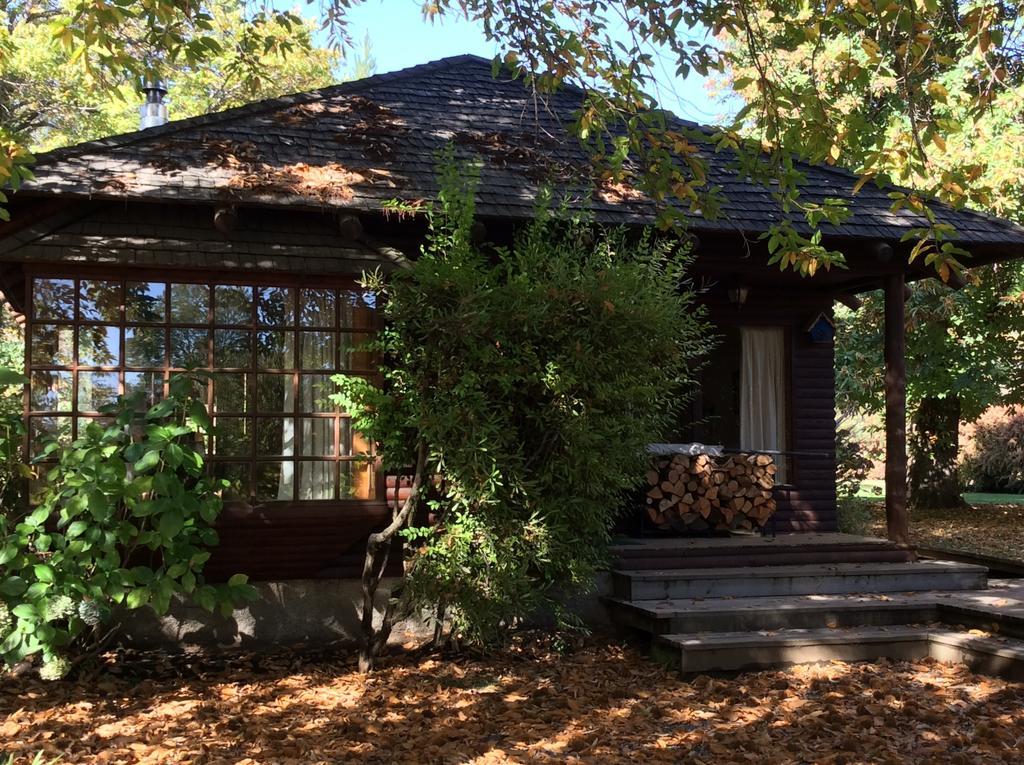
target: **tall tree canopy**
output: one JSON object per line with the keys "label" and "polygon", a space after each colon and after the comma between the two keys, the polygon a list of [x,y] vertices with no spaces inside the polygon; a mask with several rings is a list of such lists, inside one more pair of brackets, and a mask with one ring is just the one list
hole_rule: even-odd
{"label": "tall tree canopy", "polygon": [[[882,174],[955,204],[962,204],[1020,221],[1024,219],[1024,192],[1019,181],[1024,169],[1024,73],[1019,60],[1017,7],[1002,6],[1005,20],[996,37],[974,38],[974,25],[981,5],[939,5],[926,42],[937,51],[927,105],[919,103],[901,75],[907,65],[892,28],[870,39],[839,27],[795,47],[787,45],[790,24],[779,21],[764,3],[755,15],[768,40],[780,41],[776,55],[753,60],[744,41],[728,39],[734,55],[727,82],[747,101],[741,117],[753,135],[786,134],[788,145],[810,155],[827,151],[864,171]],[[908,305],[908,397],[912,411],[910,490],[914,505],[947,507],[961,502],[957,474],[959,422],[974,419],[989,405],[1024,401],[1021,340],[1024,335],[1024,312],[1020,311],[1024,271],[1018,263],[975,269],[963,289],[955,292],[933,282],[915,284]],[[837,365],[840,409],[882,410],[882,296],[870,293],[859,313],[841,312]],[[805,92],[809,98],[777,109],[770,103],[774,92],[759,85],[765,69],[792,92]],[[806,127],[820,121],[834,137],[825,144],[813,145],[823,135]]]}
{"label": "tall tree canopy", "polygon": [[[669,62],[679,76],[727,70],[736,63],[752,62],[754,75],[736,86],[754,88],[758,97],[716,136],[722,145],[738,149],[742,171],[771,186],[780,207],[805,214],[813,233],[800,232],[789,222],[778,223],[769,240],[773,261],[807,274],[842,262],[842,253],[828,250],[814,232],[822,221],[842,218],[842,205],[813,204],[801,198],[793,156],[854,167],[864,182],[886,179],[893,170],[891,155],[905,153],[906,179],[957,203],[979,198],[985,190],[974,171],[952,168],[929,188],[931,147],[947,146],[950,138],[983,123],[1006,91],[1010,75],[1020,68],[1019,24],[1015,2],[941,3],[937,0],[771,1],[759,6],[740,0],[441,0],[422,4],[427,20],[460,14],[478,23],[501,51],[504,64],[522,68],[539,88],[566,82],[589,85],[589,95],[575,126],[605,172],[629,181],[663,203],[663,223],[670,224],[686,207],[714,215],[716,195],[688,136],[670,127],[656,110],[657,76]],[[94,78],[117,81],[177,65],[199,65],[220,50],[211,34],[213,16],[205,0],[67,0],[53,19],[52,28],[65,53]],[[781,56],[820,46],[831,39],[849,42],[848,62],[828,79],[783,77],[772,63]],[[854,113],[840,104],[844,91],[861,92],[876,72],[892,83],[889,107],[902,113],[904,130],[879,135],[868,113]],[[239,33],[242,51],[274,50],[284,42],[276,30],[290,30],[297,22],[294,12],[266,11],[264,4],[245,4],[245,26]],[[946,276],[962,254],[949,240],[951,232],[933,224],[919,230],[916,252]],[[30,162],[22,141],[8,135],[0,159],[0,180],[16,186]],[[322,18],[337,45],[347,44],[346,13],[361,0],[318,0]],[[951,79],[971,83],[959,91],[967,126],[947,117]],[[232,59],[243,83],[259,71],[248,54]],[[741,130],[756,113],[760,142],[741,138]],[[923,198],[913,193],[893,203],[924,208]],[[0,41],[0,57],[11,56],[9,41]],[[695,40],[689,30],[709,30],[704,40]]]}
{"label": "tall tree canopy", "polygon": [[[0,35],[6,49],[0,61],[0,122],[9,135],[35,150],[44,150],[98,137],[133,130],[138,126],[139,81],[132,67],[96,69],[82,64],[54,33],[74,4],[44,1],[16,3],[8,7],[5,29]],[[283,17],[247,19],[241,0],[213,0],[206,5],[210,16],[201,35],[206,51],[202,59],[190,60],[188,56],[167,57],[159,75],[173,82],[173,111],[175,119],[237,106],[254,99],[323,86],[336,80],[339,53],[312,45],[313,22]],[[143,21],[136,18],[122,25],[128,39],[143,38]],[[198,44],[199,26],[183,39],[189,44]]]}

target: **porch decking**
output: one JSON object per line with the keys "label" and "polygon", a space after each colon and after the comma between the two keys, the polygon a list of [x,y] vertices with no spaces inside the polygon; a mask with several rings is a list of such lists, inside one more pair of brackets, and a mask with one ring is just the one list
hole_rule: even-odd
{"label": "porch decking", "polygon": [[822,533],[811,532],[783,534],[772,536],[749,535],[722,537],[667,537],[617,538],[611,548],[615,568],[635,570],[719,568],[723,567],[855,563],[893,563],[914,561],[915,556],[912,548],[896,544],[886,539],[829,532]]}

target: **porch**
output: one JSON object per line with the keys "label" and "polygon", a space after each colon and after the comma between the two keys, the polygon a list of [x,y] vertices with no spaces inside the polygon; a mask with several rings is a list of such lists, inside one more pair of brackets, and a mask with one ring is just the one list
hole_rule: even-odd
{"label": "porch", "polygon": [[858,563],[905,563],[915,560],[913,549],[908,546],[881,538],[830,532],[806,532],[771,535],[749,534],[723,536],[688,537],[684,536],[617,537],[611,547],[613,568],[624,570],[653,570],[775,566],[780,565]]}

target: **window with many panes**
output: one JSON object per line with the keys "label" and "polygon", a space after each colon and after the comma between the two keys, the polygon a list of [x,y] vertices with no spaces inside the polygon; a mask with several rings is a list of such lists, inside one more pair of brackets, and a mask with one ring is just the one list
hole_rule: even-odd
{"label": "window with many panes", "polygon": [[211,469],[237,486],[235,498],[257,503],[374,498],[375,484],[371,445],[351,428],[349,417],[330,400],[333,374],[371,374],[374,357],[363,348],[376,324],[373,296],[354,288],[344,288],[187,281],[151,281],[33,277],[27,355],[29,378],[29,450],[36,455],[47,438],[72,439],[91,419],[101,418],[100,408],[122,395],[142,392],[149,405],[162,398],[169,374],[186,368],[211,371],[211,382],[203,392],[215,422],[215,434],[206,447]]}

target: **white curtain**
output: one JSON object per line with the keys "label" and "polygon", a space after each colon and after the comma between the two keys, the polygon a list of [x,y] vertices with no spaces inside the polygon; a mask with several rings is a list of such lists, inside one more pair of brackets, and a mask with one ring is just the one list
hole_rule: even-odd
{"label": "white curtain", "polygon": [[[761,328],[745,327],[741,329],[742,347],[740,411],[740,447],[745,450],[786,451],[786,437],[787,410],[785,337],[783,328]],[[778,468],[776,483],[786,482],[786,458],[782,455],[774,455]]]}

